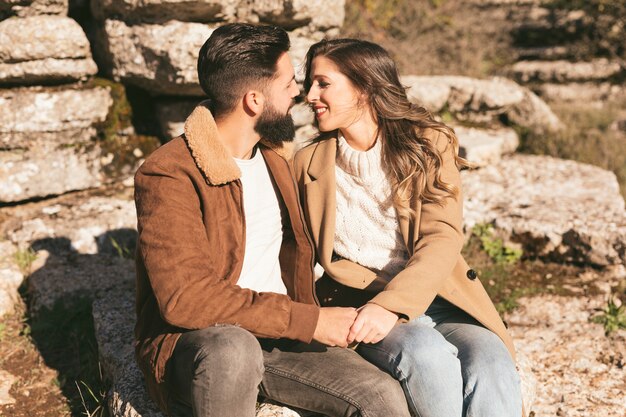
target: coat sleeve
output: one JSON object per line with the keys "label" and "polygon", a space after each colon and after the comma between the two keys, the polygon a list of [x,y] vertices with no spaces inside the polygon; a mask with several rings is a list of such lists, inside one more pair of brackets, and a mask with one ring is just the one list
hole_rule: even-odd
{"label": "coat sleeve", "polygon": [[[259,337],[286,338],[308,342],[312,339],[319,313],[318,306],[295,302],[289,296],[275,293],[259,293],[238,286],[216,273],[211,260],[228,254],[214,253],[220,250],[220,242],[209,242],[203,220],[201,203],[196,187],[208,186],[194,181],[193,176],[178,164],[170,164],[166,167],[147,161],[135,175],[135,197],[138,219],[138,254],[145,267],[162,318],[171,325],[185,329],[199,329],[220,323],[237,325],[250,331]],[[228,221],[229,214],[225,212],[223,221]],[[229,236],[219,237],[225,239]]]}
{"label": "coat sleeve", "polygon": [[[442,181],[457,187],[458,193],[455,197],[447,196],[442,203],[423,202],[419,206],[419,236],[415,237],[413,252],[405,268],[390,281],[383,290],[370,301],[407,318],[412,319],[424,313],[445,282],[450,277],[459,257],[464,241],[462,225],[463,221],[461,183],[460,174],[455,162],[453,146],[448,143],[448,138],[439,132],[434,142],[442,157],[441,174]],[[428,181],[431,185],[434,179],[430,174]]]}

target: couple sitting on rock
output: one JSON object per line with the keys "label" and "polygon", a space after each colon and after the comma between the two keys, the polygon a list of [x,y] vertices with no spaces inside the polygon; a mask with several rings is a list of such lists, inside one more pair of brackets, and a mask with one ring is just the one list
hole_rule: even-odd
{"label": "couple sitting on rock", "polygon": [[[454,132],[408,100],[393,61],[382,47],[369,42],[350,39],[324,40],[312,46],[306,55],[304,89],[321,134],[291,160],[282,145],[295,137],[290,110],[300,92],[288,54],[289,37],[280,27],[229,24],[216,29],[199,52],[198,77],[208,100],[198,105],[186,121],[184,134],[156,150],[139,169],[135,179],[138,222],[136,355],[153,399],[170,415],[253,417],[257,397],[329,416],[399,417],[406,416],[519,417],[522,413],[520,381],[515,368],[513,343],[481,283],[459,253],[464,242],[459,168],[463,166]],[[315,281],[314,264],[323,266],[324,275]]]}

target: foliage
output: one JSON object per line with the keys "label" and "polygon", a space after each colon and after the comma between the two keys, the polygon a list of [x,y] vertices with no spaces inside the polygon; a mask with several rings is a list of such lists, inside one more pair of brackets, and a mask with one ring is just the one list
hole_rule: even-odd
{"label": "foliage", "polygon": [[523,251],[520,249],[510,247],[505,244],[502,239],[494,236],[494,230],[492,224],[476,224],[472,230],[472,234],[479,238],[482,244],[482,248],[496,264],[513,264],[519,261],[523,255]]}
{"label": "foliage", "polygon": [[626,329],[626,306],[621,303],[616,297],[609,297],[607,304],[600,314],[592,317],[592,321],[603,325],[607,336],[619,329]]}
{"label": "foliage", "polygon": [[127,246],[119,244],[116,239],[112,238],[114,237],[109,237],[111,243],[113,247],[117,253],[118,257],[122,258],[131,259],[134,257],[132,252]]}
{"label": "foliage", "polygon": [[37,259],[37,255],[35,251],[31,248],[21,249],[15,252],[14,259],[21,272],[25,275],[28,275],[31,271],[31,267],[33,262]]}
{"label": "foliage", "polygon": [[608,56],[620,63],[626,71],[626,44],[624,40],[626,36],[626,3],[622,0],[549,0],[543,5],[555,11],[561,10],[570,11],[583,11],[587,18],[583,27],[579,29],[582,42],[577,42],[576,58],[580,59],[586,56]]}

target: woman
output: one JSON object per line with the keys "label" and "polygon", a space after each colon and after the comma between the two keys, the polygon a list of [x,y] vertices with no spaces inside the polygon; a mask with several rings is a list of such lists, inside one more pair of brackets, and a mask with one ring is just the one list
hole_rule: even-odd
{"label": "woman", "polygon": [[495,308],[473,270],[469,268],[460,253],[464,241],[459,168],[467,164],[458,155],[458,142],[452,130],[436,120],[424,109],[410,103],[400,82],[395,64],[384,49],[373,43],[348,38],[317,42],[307,53],[304,86],[321,135],[295,156],[294,167],[306,220],[317,250],[318,261],[326,272],[316,285],[322,305],[359,306],[359,313],[347,337],[349,343],[358,343],[357,352],[399,380],[414,416],[458,416],[519,417],[522,413],[520,382],[515,368],[513,344]]}

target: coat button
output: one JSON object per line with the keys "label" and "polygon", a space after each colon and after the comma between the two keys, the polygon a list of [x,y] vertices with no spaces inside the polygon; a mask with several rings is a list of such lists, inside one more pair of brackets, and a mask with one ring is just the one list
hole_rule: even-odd
{"label": "coat button", "polygon": [[475,280],[477,278],[477,274],[475,270],[471,269],[469,269],[466,274],[467,278],[469,278],[471,280]]}

